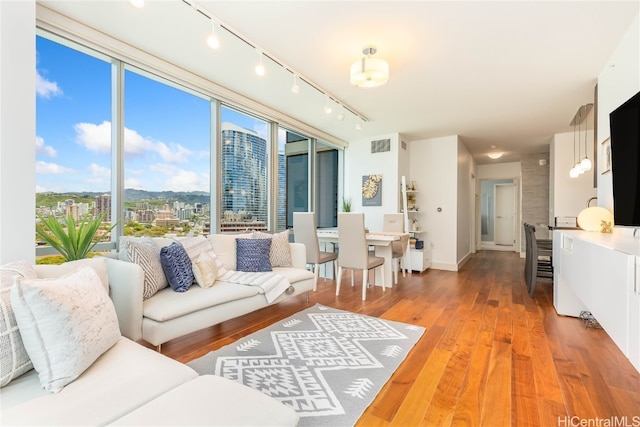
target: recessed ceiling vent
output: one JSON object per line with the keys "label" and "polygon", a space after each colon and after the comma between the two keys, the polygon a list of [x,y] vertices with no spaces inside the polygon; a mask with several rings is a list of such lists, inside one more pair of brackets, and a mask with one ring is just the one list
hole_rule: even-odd
{"label": "recessed ceiling vent", "polygon": [[376,140],[371,142],[371,154],[375,153],[388,152],[390,151],[390,139],[386,139],[382,140]]}

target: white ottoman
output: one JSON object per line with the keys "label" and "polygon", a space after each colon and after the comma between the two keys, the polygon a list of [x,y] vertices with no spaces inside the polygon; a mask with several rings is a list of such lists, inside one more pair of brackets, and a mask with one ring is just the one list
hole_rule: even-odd
{"label": "white ottoman", "polygon": [[171,390],[119,419],[111,425],[128,426],[186,426],[190,425],[225,426],[296,426],[300,418],[295,411],[276,400],[254,389],[221,377],[212,375],[203,375],[189,381]]}

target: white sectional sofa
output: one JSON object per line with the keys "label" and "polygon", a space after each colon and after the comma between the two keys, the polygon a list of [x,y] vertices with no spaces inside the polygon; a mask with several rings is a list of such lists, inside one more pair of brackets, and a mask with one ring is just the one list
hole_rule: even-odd
{"label": "white sectional sofa", "polygon": [[[271,302],[268,301],[262,288],[218,279],[212,287],[204,288],[195,285],[190,287],[188,291],[181,293],[176,292],[169,286],[144,299],[145,275],[150,274],[137,266],[130,271],[128,280],[112,287],[113,298],[126,313],[121,313],[127,320],[128,334],[135,340],[143,340],[161,349],[161,344],[173,339],[243,315],[299,294],[307,293],[313,289],[313,273],[306,269],[306,250],[304,244],[290,243],[286,240],[290,257],[290,267],[273,267],[272,271],[286,278],[292,287],[292,293],[284,293]],[[206,237],[210,243],[219,263],[227,270],[236,271],[236,239],[252,238],[253,234],[214,234]],[[128,237],[120,242],[119,260],[127,260],[130,256],[126,249]],[[177,239],[154,238],[153,241],[158,248],[168,246]]]}
{"label": "white sectional sofa", "polygon": [[[133,296],[141,292],[142,271],[139,265],[114,259],[90,260],[93,265],[103,264],[115,312],[122,336],[117,335],[115,343],[76,378],[55,393],[43,389],[39,375],[34,369],[13,375],[6,370],[12,366],[16,367],[20,362],[16,360],[16,337],[0,342],[3,351],[13,353],[14,361],[3,358],[2,379],[10,381],[0,389],[0,425],[140,425],[296,425],[299,419],[294,410],[259,392],[234,382],[215,376],[198,376],[196,372],[187,366],[134,342],[142,337],[142,299]],[[68,272],[72,266],[38,266],[34,267],[37,274],[36,282],[45,277],[59,277]],[[190,318],[183,330],[175,325],[170,326],[173,333],[158,336],[168,336],[197,327],[197,322]],[[5,282],[0,289],[0,305],[6,317],[8,289]],[[254,305],[240,305],[239,312]],[[8,321],[9,336],[15,329]],[[15,295],[15,283],[11,291],[11,302]],[[3,323],[3,333],[7,332],[7,323]],[[71,355],[74,349],[69,347],[67,354]]]}

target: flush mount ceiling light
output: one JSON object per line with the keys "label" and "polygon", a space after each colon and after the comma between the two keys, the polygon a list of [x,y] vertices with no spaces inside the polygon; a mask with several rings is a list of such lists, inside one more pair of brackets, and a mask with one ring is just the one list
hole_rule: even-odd
{"label": "flush mount ceiling light", "polygon": [[129,0],[129,3],[134,7],[139,8],[143,8],[145,3],[145,1],[143,0]]}
{"label": "flush mount ceiling light", "polygon": [[367,46],[362,51],[365,56],[351,65],[350,72],[350,83],[357,87],[374,87],[379,86],[387,82],[389,78],[389,66],[388,62],[382,59],[373,57],[377,51],[376,46]]}
{"label": "flush mount ceiling light", "polygon": [[503,152],[492,152],[487,154],[488,157],[495,160],[495,159],[499,159],[503,154]]}

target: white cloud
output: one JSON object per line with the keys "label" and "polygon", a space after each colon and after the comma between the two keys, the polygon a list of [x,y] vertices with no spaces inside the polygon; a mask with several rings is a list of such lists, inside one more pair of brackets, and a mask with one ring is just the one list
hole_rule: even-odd
{"label": "white cloud", "polygon": [[36,161],[36,174],[66,174],[75,173],[75,170],[54,163],[50,163],[42,161]]}
{"label": "white cloud", "polygon": [[104,177],[109,178],[111,175],[111,170],[108,168],[100,166],[94,163],[92,163],[88,168],[91,175],[95,177],[106,178]]}
{"label": "white cloud", "polygon": [[111,124],[107,121],[103,121],[101,124],[97,125],[90,123],[79,123],[73,126],[76,133],[76,139],[78,143],[86,148],[90,151],[97,153],[110,153],[111,149]]}
{"label": "white cloud", "polygon": [[168,146],[162,142],[156,143],[156,148],[158,152],[164,161],[170,163],[184,163],[188,162],[188,157],[192,152],[179,144],[172,143]]}
{"label": "white cloud", "polygon": [[55,96],[62,96],[63,92],[60,88],[56,82],[52,82],[43,77],[37,69],[36,72],[36,91],[37,95],[43,98],[48,99]]}
{"label": "white cloud", "polygon": [[208,174],[199,174],[195,172],[181,169],[171,165],[163,164],[158,164],[150,166],[150,170],[160,173],[168,177],[163,184],[162,190],[179,191],[206,191],[209,187],[209,178]]}
{"label": "white cloud", "polygon": [[[126,155],[141,156],[147,153],[157,153],[165,162],[172,163],[186,163],[192,152],[180,144],[172,143],[168,145],[160,141],[155,141],[150,138],[144,137],[134,130],[125,128],[124,136],[125,140],[124,145]],[[111,149],[111,123],[108,121],[104,121],[98,125],[90,123],[79,123],[74,126],[77,142],[92,152],[101,153],[109,153]]]}
{"label": "white cloud", "polygon": [[142,183],[138,180],[134,178],[126,178],[124,184],[124,188],[129,189],[145,189],[145,188]]}
{"label": "white cloud", "polygon": [[44,140],[42,137],[36,136],[36,154],[51,157],[56,157],[57,153],[55,149],[51,146],[45,145]]}

